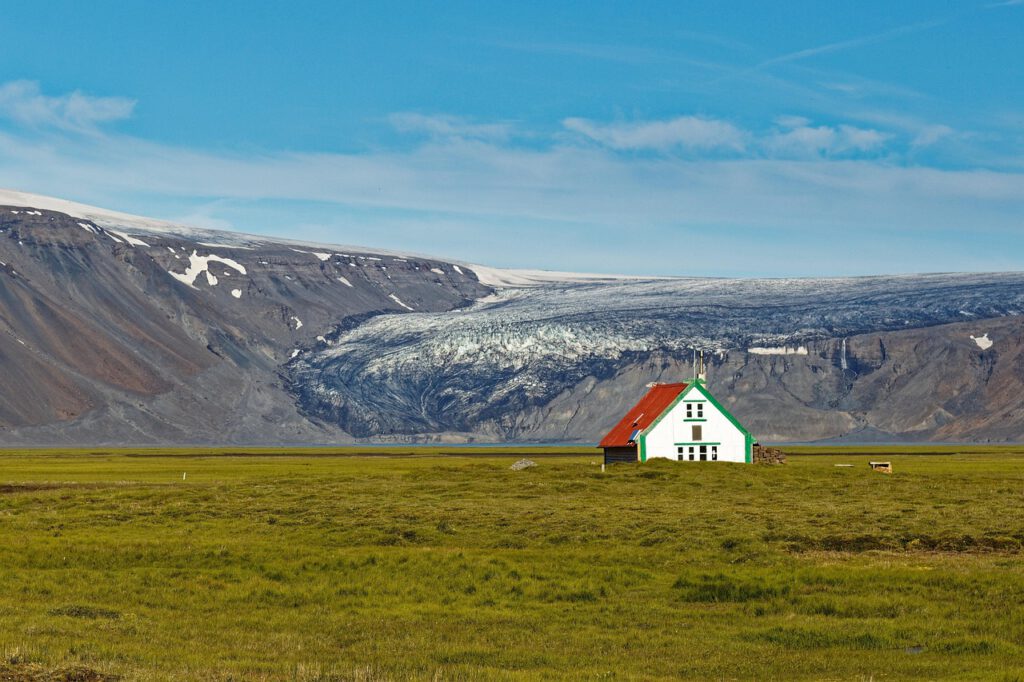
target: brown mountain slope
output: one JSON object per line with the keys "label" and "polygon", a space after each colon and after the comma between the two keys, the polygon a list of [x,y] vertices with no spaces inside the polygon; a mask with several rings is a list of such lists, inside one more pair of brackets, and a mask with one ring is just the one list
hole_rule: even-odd
{"label": "brown mountain slope", "polygon": [[205,244],[182,235],[115,231],[65,214],[22,207],[0,207],[0,364],[4,380],[0,396],[0,438],[9,442],[281,442],[346,439],[344,432],[330,425],[314,424],[298,414],[277,373],[297,349],[317,346],[317,338],[348,319],[385,312],[438,311],[462,306],[489,290],[443,262],[368,254],[321,254],[273,242],[255,247]]}

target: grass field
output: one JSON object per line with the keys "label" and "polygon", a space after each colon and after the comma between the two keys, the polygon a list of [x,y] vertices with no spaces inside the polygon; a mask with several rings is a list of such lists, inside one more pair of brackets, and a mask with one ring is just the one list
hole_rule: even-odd
{"label": "grass field", "polygon": [[[336,451],[244,452],[167,450],[132,453],[38,451],[0,454],[0,681],[48,668],[80,666],[132,680],[621,679],[1024,679],[1024,453],[1011,448],[951,449],[940,455],[854,454],[792,456],[785,467],[653,462],[600,469],[597,451],[553,458],[528,452],[540,465],[517,473],[508,467],[516,458],[488,449],[489,457],[439,457],[440,450],[416,450],[421,456],[326,456]],[[866,461],[884,457],[895,464],[892,477],[869,471]]]}

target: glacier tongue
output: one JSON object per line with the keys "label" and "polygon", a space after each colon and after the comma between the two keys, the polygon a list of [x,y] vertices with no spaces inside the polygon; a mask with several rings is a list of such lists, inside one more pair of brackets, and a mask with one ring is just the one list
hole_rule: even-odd
{"label": "glacier tongue", "polygon": [[543,405],[588,377],[611,377],[625,357],[642,357],[657,353],[686,358],[691,348],[759,353],[762,349],[801,348],[807,341],[842,337],[870,331],[910,329],[957,321],[965,309],[985,319],[1024,310],[1024,274],[937,275],[827,279],[730,280],[726,279],[623,280],[576,283],[548,282],[542,286],[503,289],[459,312],[379,316],[338,335],[330,347],[313,349],[291,364],[296,395],[305,412],[335,421],[355,436],[471,430],[483,419],[497,420],[526,406]]}

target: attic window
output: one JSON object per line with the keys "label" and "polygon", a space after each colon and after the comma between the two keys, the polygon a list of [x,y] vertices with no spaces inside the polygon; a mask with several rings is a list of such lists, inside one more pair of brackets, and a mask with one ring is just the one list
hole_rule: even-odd
{"label": "attic window", "polygon": [[703,402],[698,402],[696,403],[686,403],[686,418],[691,419],[695,418],[699,419],[703,418]]}

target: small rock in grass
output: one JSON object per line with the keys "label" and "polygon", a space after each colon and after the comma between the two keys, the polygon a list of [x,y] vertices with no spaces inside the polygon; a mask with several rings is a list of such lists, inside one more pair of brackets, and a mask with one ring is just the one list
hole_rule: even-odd
{"label": "small rock in grass", "polygon": [[528,459],[521,459],[513,464],[510,468],[515,471],[518,471],[537,466],[536,463]]}

